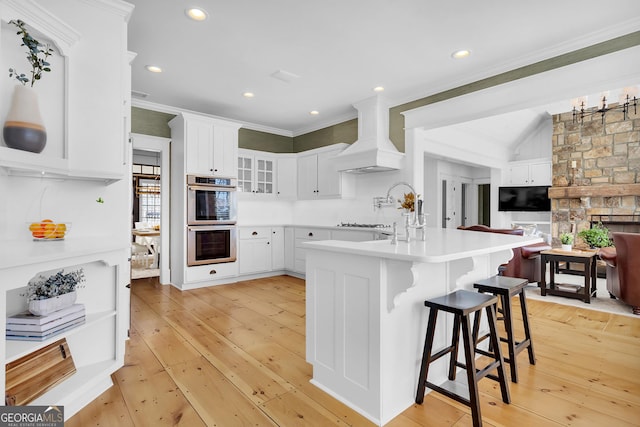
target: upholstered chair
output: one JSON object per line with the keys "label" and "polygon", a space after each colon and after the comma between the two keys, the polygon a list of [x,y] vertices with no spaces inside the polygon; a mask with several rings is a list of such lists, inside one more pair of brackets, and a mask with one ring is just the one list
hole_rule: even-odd
{"label": "upholstered chair", "polygon": [[601,259],[605,261],[606,265],[606,277],[607,289],[611,296],[617,298],[632,307],[634,314],[640,315],[640,234],[634,233],[614,232],[612,235],[615,247],[611,247],[601,248],[598,253]]}
{"label": "upholstered chair", "polygon": [[[500,267],[499,274],[507,277],[524,278],[531,282],[539,283],[541,279],[540,251],[549,250],[553,247],[545,243],[535,243],[513,249],[514,255],[510,261]],[[524,229],[501,229],[493,228],[483,225],[474,225],[468,227],[460,226],[458,229],[470,231],[491,232],[496,233],[518,235],[523,235]]]}

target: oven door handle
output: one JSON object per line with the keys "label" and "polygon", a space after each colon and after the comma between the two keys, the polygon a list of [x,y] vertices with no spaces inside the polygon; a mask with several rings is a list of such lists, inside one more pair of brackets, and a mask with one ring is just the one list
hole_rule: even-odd
{"label": "oven door handle", "polygon": [[237,191],[237,187],[214,186],[206,186],[192,185],[188,185],[187,188],[191,191],[226,191],[233,192]]}

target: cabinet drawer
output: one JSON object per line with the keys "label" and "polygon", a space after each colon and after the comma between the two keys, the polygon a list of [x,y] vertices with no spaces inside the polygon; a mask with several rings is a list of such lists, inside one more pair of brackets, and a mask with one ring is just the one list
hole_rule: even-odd
{"label": "cabinet drawer", "polygon": [[316,240],[331,240],[331,232],[330,230],[314,228],[295,228],[295,238],[298,239],[311,240],[315,241]]}
{"label": "cabinet drawer", "polygon": [[189,267],[186,269],[185,276],[186,282],[199,282],[209,280],[214,280],[236,276],[238,272],[238,266],[236,261],[232,263],[226,263],[212,264],[200,266]]}
{"label": "cabinet drawer", "polygon": [[260,238],[262,239],[271,237],[271,227],[240,227],[239,230],[239,239],[253,239]]}

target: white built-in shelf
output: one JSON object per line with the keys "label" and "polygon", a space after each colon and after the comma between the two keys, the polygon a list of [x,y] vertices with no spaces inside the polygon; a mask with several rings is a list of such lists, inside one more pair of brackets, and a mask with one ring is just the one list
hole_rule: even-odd
{"label": "white built-in shelf", "polygon": [[94,324],[101,321],[106,318],[115,316],[116,314],[115,310],[89,314],[87,313],[85,323],[42,341],[34,341],[6,340],[6,350],[5,363],[9,363],[24,356],[29,354],[38,349],[46,346],[61,339],[74,334],[86,328],[90,327]]}
{"label": "white built-in shelf", "polygon": [[[58,241],[34,241],[30,238],[11,240],[0,240],[0,270],[44,263],[59,263],[73,258],[73,265],[100,260],[110,263],[120,261],[115,256],[114,251],[129,249],[128,242],[115,241],[108,237],[71,238]],[[7,284],[0,284],[0,287],[7,289],[12,288]],[[38,266],[38,270],[47,270]]]}

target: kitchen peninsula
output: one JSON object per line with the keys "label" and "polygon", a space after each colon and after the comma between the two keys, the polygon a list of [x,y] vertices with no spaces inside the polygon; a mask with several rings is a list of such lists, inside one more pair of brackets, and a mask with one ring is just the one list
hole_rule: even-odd
{"label": "kitchen peninsula", "polygon": [[[472,289],[474,281],[495,275],[499,266],[513,256],[512,248],[543,241],[541,238],[465,231],[453,229],[426,228],[426,241],[415,239],[392,244],[389,240],[353,242],[331,240],[306,243],[306,359],[313,367],[312,383],[379,425],[384,425],[414,403],[428,315],[423,300],[447,294],[456,289]],[[443,348],[451,338],[452,318],[439,322],[434,343],[435,348]],[[438,383],[446,380],[446,364],[449,358],[443,358],[432,365],[429,375],[430,381]]]}

